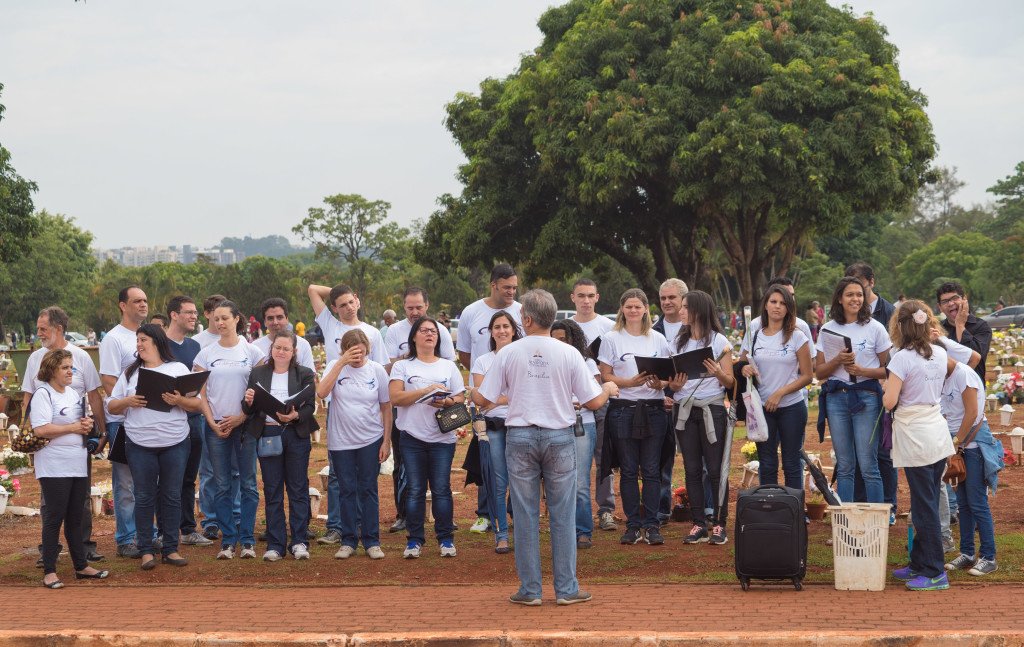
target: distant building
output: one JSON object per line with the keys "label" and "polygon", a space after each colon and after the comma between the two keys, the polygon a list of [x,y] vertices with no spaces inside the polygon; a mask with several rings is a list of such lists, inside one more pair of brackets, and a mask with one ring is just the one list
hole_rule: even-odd
{"label": "distant building", "polygon": [[232,249],[212,248],[198,248],[191,245],[183,245],[180,249],[175,246],[129,247],[101,250],[93,250],[93,256],[101,263],[109,259],[121,265],[132,267],[142,267],[161,262],[192,264],[202,257],[207,258],[215,264],[220,265],[228,265],[244,260],[245,254]]}

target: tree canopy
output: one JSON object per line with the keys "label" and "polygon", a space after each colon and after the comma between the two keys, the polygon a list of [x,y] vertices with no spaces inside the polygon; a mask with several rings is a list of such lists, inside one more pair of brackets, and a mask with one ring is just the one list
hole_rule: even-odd
{"label": "tree canopy", "polygon": [[[0,262],[14,261],[24,255],[26,240],[37,234],[40,226],[38,219],[34,216],[32,194],[37,191],[37,185],[17,174],[11,163],[11,153],[0,144]],[[0,103],[0,122],[6,108]],[[0,84],[0,94],[4,85]]]}

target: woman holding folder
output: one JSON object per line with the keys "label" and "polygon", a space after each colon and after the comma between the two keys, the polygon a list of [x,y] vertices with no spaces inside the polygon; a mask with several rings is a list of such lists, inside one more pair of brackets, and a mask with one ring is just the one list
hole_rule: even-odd
{"label": "woman holding folder", "polygon": [[818,379],[824,381],[819,402],[819,430],[823,429],[820,415],[827,419],[836,456],[837,494],[844,503],[854,501],[854,471],[859,469],[865,484],[867,502],[883,502],[884,496],[878,461],[878,436],[881,432],[880,418],[882,391],[879,380],[884,379],[892,343],[884,326],[872,318],[871,308],[865,298],[863,284],[855,277],[843,277],[834,291],[829,319],[819,330],[815,371]]}
{"label": "woman holding folder", "polygon": [[[667,430],[667,415],[664,408],[664,382],[655,375],[639,372],[635,357],[670,357],[669,342],[658,332],[653,330],[647,297],[641,289],[632,288],[625,291],[620,298],[620,307],[613,329],[602,336],[598,359],[602,381],[615,383],[619,388],[619,397],[610,399],[606,420],[606,431],[610,435],[620,468],[620,488],[623,510],[627,517],[627,530],[620,540],[622,544],[644,543],[657,545],[664,544],[657,515],[660,503],[661,482],[660,469],[662,448]],[[644,514],[639,511],[642,497]],[[637,479],[642,480],[642,491]]]}
{"label": "woman holding folder", "polygon": [[266,561],[279,561],[285,553],[287,537],[284,510],[284,490],[288,493],[291,540],[287,547],[295,559],[308,559],[308,528],[310,517],[308,467],[311,448],[310,433],[320,427],[314,417],[315,406],[314,375],[312,370],[297,363],[296,354],[297,339],[293,331],[286,329],[273,334],[270,350],[270,361],[253,369],[250,373],[241,411],[249,416],[246,426],[247,435],[261,445],[258,459],[262,473],[267,525],[267,549],[262,557]]}
{"label": "woman holding folder", "polygon": [[200,398],[175,391],[160,393],[161,403],[157,403],[151,395],[149,400],[138,392],[142,371],[152,371],[174,377],[189,375],[189,368],[174,360],[165,332],[161,326],[151,323],[140,326],[136,334],[137,358],[117,380],[108,403],[108,410],[115,415],[124,415],[125,453],[134,484],[135,498],[135,519],[142,570],[150,570],[156,567],[153,523],[155,509],[160,513],[159,526],[163,530],[161,550],[163,563],[181,567],[189,563],[178,552],[181,505],[193,505],[192,501],[182,502],[180,498],[182,478],[191,449],[187,413],[199,411],[202,406]]}

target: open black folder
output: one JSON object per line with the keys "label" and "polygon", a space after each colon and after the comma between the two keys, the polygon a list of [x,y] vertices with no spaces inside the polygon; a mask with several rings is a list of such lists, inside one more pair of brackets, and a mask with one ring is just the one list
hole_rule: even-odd
{"label": "open black folder", "polygon": [[252,406],[269,416],[272,416],[277,413],[285,414],[289,412],[296,402],[300,402],[310,397],[313,391],[313,386],[309,385],[287,399],[283,402],[269,392],[261,384],[256,384],[254,391],[254,396]]}
{"label": "open black folder", "polygon": [[190,373],[176,377],[153,370],[139,367],[139,375],[135,393],[145,398],[147,403],[146,408],[162,412],[168,412],[173,408],[162,399],[162,394],[177,391],[182,395],[188,395],[200,391],[209,376],[209,371]]}
{"label": "open black folder", "polygon": [[704,360],[714,359],[713,350],[709,347],[683,353],[667,358],[655,358],[634,356],[638,372],[654,375],[663,380],[670,380],[675,374],[685,373],[689,379],[699,379],[710,375],[704,366]]}

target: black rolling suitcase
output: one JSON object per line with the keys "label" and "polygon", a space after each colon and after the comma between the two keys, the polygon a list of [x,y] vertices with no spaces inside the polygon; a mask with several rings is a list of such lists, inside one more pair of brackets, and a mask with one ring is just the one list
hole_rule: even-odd
{"label": "black rolling suitcase", "polygon": [[802,580],[806,574],[807,534],[804,507],[804,491],[777,485],[766,485],[740,491],[736,504],[735,551],[735,571],[744,591],[748,590],[751,579],[778,580],[791,580],[797,590],[802,590]]}

